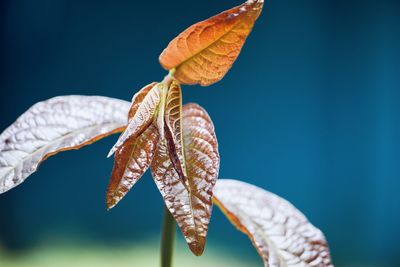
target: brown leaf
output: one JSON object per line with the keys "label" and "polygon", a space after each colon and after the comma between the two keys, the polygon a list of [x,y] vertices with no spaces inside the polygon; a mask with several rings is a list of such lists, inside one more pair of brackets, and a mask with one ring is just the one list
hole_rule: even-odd
{"label": "brown leaf", "polygon": [[174,165],[180,176],[186,180],[187,173],[185,163],[183,146],[182,123],[182,95],[181,88],[178,82],[172,80],[167,96],[165,110],[165,119],[167,132],[168,136],[167,141],[169,147],[169,151],[171,151],[170,157]]}
{"label": "brown leaf", "polygon": [[175,168],[173,163],[170,157],[171,151],[168,150],[167,141],[164,139],[160,141],[154,160],[151,166],[154,179],[163,197],[167,207],[177,222],[192,252],[196,255],[201,255],[204,249],[212,207],[212,190],[218,175],[219,163],[219,158],[217,142],[212,123],[207,113],[199,106],[195,104],[188,104],[183,107],[183,142],[186,161],[187,179],[188,187]]}
{"label": "brown leaf", "polygon": [[126,115],[129,109],[129,102],[112,98],[96,96],[60,96],[35,104],[22,115],[0,135],[0,194],[20,184],[31,174],[36,171],[40,163],[49,157],[59,152],[74,149],[78,149],[83,146],[88,145],[104,137],[124,130],[127,123]]}
{"label": "brown leaf", "polygon": [[160,135],[160,139],[162,139],[164,138],[165,118],[165,110],[167,93],[169,85],[169,82],[166,82],[164,81],[159,84],[161,98],[159,106],[160,106],[158,111],[156,124],[158,128]]}
{"label": "brown leaf", "polygon": [[333,266],[331,260],[329,250],[324,236],[321,231],[308,222],[305,216],[290,203],[276,195],[255,186],[235,180],[219,179],[214,190],[214,201],[221,209],[231,222],[241,231],[248,235],[263,260],[266,267],[285,266],[291,267],[298,266],[309,266],[322,267]]}
{"label": "brown leaf", "polygon": [[175,69],[174,77],[184,84],[198,84],[205,86],[212,84],[222,79],[230,68],[238,56],[244,43],[261,11],[263,6],[263,0],[249,0],[239,6],[232,8],[206,20],[196,23],[188,28],[171,41],[167,47],[162,53],[159,58],[160,63],[165,69],[170,70]]}
{"label": "brown leaf", "polygon": [[[109,152],[108,157],[110,157],[116,150],[122,146],[127,139],[139,136],[153,121],[158,110],[159,105],[161,100],[161,89],[163,85],[160,83],[151,88],[148,93],[144,96],[143,100],[139,105],[135,100],[131,107],[130,116],[136,108],[136,111],[133,116],[129,119],[129,123],[124,132],[120,136],[116,143]],[[139,95],[142,97],[142,94]]]}
{"label": "brown leaf", "polygon": [[131,108],[130,108],[128,116],[129,120],[134,117],[140,105],[143,101],[145,97],[150,91],[157,83],[158,82],[154,82],[147,85],[145,86],[136,93],[133,97],[131,101]]}
{"label": "brown leaf", "polygon": [[110,209],[116,205],[121,200],[144,173],[148,168],[152,160],[157,147],[157,144],[159,140],[159,133],[157,127],[152,123],[139,137],[132,137],[125,142],[116,152],[113,170],[107,192],[107,208]]}

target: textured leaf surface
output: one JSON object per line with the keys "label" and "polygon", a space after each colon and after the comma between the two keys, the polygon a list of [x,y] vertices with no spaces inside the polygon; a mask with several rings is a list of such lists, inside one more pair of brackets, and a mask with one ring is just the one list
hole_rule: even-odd
{"label": "textured leaf surface", "polygon": [[253,27],[255,21],[261,12],[263,5],[263,0],[249,0],[243,4],[212,17],[191,26],[173,39],[159,57],[160,64],[167,70],[176,69],[174,76],[180,81],[185,84],[199,84],[205,86],[216,82],[222,79],[237,58],[246,39]]}
{"label": "textured leaf surface", "polygon": [[171,84],[167,95],[165,111],[165,120],[167,128],[168,139],[167,140],[169,148],[171,160],[173,161],[175,168],[181,176],[186,180],[187,173],[185,164],[183,144],[182,125],[182,94],[180,85],[174,80]]}
{"label": "textured leaf surface", "polygon": [[48,157],[62,151],[76,149],[94,142],[106,136],[123,130],[127,123],[126,115],[129,109],[129,102],[112,98],[95,96],[60,96],[35,104],[22,115],[0,135],[0,194],[16,186],[22,182],[31,174],[36,171],[39,164]]}
{"label": "textured leaf surface", "polygon": [[166,100],[168,88],[168,83],[167,85],[164,81],[158,84],[161,99],[160,102],[157,117],[156,124],[158,128],[160,134],[160,138],[163,139],[165,134],[165,112]]}
{"label": "textured leaf surface", "polygon": [[192,251],[196,255],[201,255],[204,249],[207,232],[212,209],[212,190],[218,175],[219,165],[219,158],[217,142],[213,125],[207,113],[199,106],[195,104],[188,104],[183,107],[183,139],[186,162],[187,178],[187,185],[175,168],[170,156],[169,148],[165,139],[160,141],[157,152],[151,167],[154,179],[162,195],[169,210],[175,219]]}
{"label": "textured leaf surface", "polygon": [[145,86],[139,91],[134,95],[131,101],[131,107],[129,111],[128,118],[131,119],[133,118],[137,111],[140,105],[143,101],[145,97],[150,91],[157,83],[158,82],[154,82],[147,85]]}
{"label": "textured leaf surface", "polygon": [[107,208],[109,209],[115,206],[127,193],[149,167],[155,153],[159,139],[159,133],[157,128],[153,123],[139,136],[128,139],[116,152],[114,160],[114,165],[107,193]]}
{"label": "textured leaf surface", "polygon": [[320,267],[333,266],[331,262],[329,250],[326,241],[322,232],[311,224],[302,213],[287,201],[274,194],[252,185],[239,181],[233,180],[219,179],[214,190],[214,198],[215,202],[223,211],[232,223],[241,231],[248,235],[260,255],[263,259],[265,266],[275,267],[286,266],[290,267],[299,266],[313,266]]}
{"label": "textured leaf surface", "polygon": [[[109,158],[116,150],[122,146],[127,139],[139,136],[150,124],[153,121],[161,100],[161,93],[160,89],[161,83],[152,87],[149,91],[144,97],[140,104],[134,101],[131,109],[129,113],[133,116],[129,119],[129,123],[125,130],[121,135],[114,146],[113,146],[108,155]],[[139,92],[140,99],[144,94],[144,92],[141,93]],[[133,115],[133,112],[136,108],[136,111]],[[143,89],[146,90],[147,86]]]}

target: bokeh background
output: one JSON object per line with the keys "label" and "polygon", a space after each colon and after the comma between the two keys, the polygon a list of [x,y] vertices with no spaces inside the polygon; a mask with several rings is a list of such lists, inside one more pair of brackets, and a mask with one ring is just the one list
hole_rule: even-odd
{"label": "bokeh background", "polygon": [[[400,2],[396,0],[282,0],[266,2],[265,8],[235,65],[222,81],[208,88],[184,86],[184,102],[198,102],[207,109],[215,124],[220,147],[221,161],[220,177],[240,179],[260,186],[288,199],[306,214],[308,218],[326,234],[335,264],[339,266],[400,266],[400,195],[400,17]],[[1,0],[0,68],[0,131],[4,129],[35,102],[59,95],[77,94],[110,96],[128,100],[143,85],[162,78],[166,73],[158,64],[158,56],[172,38],[188,26],[238,4],[240,0],[165,1]],[[82,150],[62,153],[48,160],[22,185],[0,196],[0,266],[144,266],[157,266],[162,210],[162,200],[149,174],[145,175],[121,203],[110,212],[106,212],[104,197],[113,161],[104,157],[115,140],[114,135]],[[180,237],[177,247],[175,262],[177,266],[232,266],[263,266],[247,238],[232,227],[216,207],[211,222],[205,255],[200,258],[193,257]]]}

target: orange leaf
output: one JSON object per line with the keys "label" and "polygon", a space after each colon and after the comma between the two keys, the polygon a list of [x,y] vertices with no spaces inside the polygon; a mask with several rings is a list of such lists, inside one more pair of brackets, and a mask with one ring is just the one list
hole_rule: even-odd
{"label": "orange leaf", "polygon": [[165,69],[170,70],[175,69],[174,77],[184,84],[198,84],[205,86],[212,84],[222,79],[237,58],[246,39],[251,31],[256,20],[260,14],[263,6],[263,0],[249,0],[241,5],[228,10],[208,19],[195,24],[189,27],[170,42],[166,49],[162,53],[159,58],[160,63]]}
{"label": "orange leaf", "polygon": [[241,231],[248,235],[259,254],[262,258],[266,267],[279,266],[286,266],[290,267],[301,266],[333,267],[330,256],[329,250],[324,236],[321,231],[312,225],[303,214],[287,201],[273,194],[258,187],[242,182],[234,180],[220,179],[217,183],[214,190],[214,200],[231,222]]}
{"label": "orange leaf", "polygon": [[27,177],[36,171],[40,163],[49,157],[60,152],[79,148],[92,143],[111,134],[123,131],[127,123],[126,115],[129,109],[129,102],[106,97],[94,96],[83,96],[74,95],[70,96],[59,96],[36,104],[19,117],[16,122],[7,128],[0,136],[0,194],[7,191],[23,182]]}
{"label": "orange leaf", "polygon": [[196,255],[201,255],[204,249],[212,207],[212,190],[218,175],[219,163],[218,147],[213,125],[207,113],[199,106],[195,104],[188,104],[183,107],[183,117],[182,121],[183,129],[183,142],[186,161],[185,162],[187,173],[187,185],[177,171],[170,157],[171,152],[165,139],[160,141],[158,148],[151,167],[154,179],[163,197],[167,207],[175,219],[183,234],[192,252]]}
{"label": "orange leaf", "polygon": [[153,158],[159,139],[159,133],[157,127],[152,123],[139,137],[132,137],[129,139],[117,150],[114,161],[114,165],[110,181],[107,192],[107,208],[110,209],[116,205],[127,193],[140,178],[148,168]]}

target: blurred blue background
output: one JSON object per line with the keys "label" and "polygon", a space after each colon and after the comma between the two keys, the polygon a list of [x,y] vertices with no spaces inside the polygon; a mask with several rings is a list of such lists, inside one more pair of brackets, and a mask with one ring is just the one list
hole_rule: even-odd
{"label": "blurred blue background", "polygon": [[[336,266],[400,266],[400,195],[400,19],[400,2],[396,0],[303,0],[267,1],[262,14],[234,66],[222,81],[209,87],[184,87],[184,102],[198,102],[207,109],[214,122],[219,140],[221,159],[220,177],[240,179],[260,186],[288,199],[306,214],[308,218],[326,234]],[[0,132],[34,103],[54,96],[72,94],[103,95],[129,100],[138,89],[152,81],[161,80],[166,73],[158,64],[158,56],[172,38],[191,24],[239,4],[240,0],[164,1],[2,0],[1,5],[0,80]],[[62,153],[48,160],[22,185],[0,196],[0,245],[3,258],[44,247],[62,246],[67,243],[73,246],[113,248],[151,243],[150,256],[158,258],[158,238],[161,224],[162,200],[149,174],[145,175],[121,203],[109,213],[105,208],[105,192],[113,161],[104,157],[115,140],[114,135],[82,150]],[[248,239],[232,227],[216,207],[211,223],[205,256],[221,251],[252,266],[262,266]],[[178,254],[188,252],[180,239]]]}

